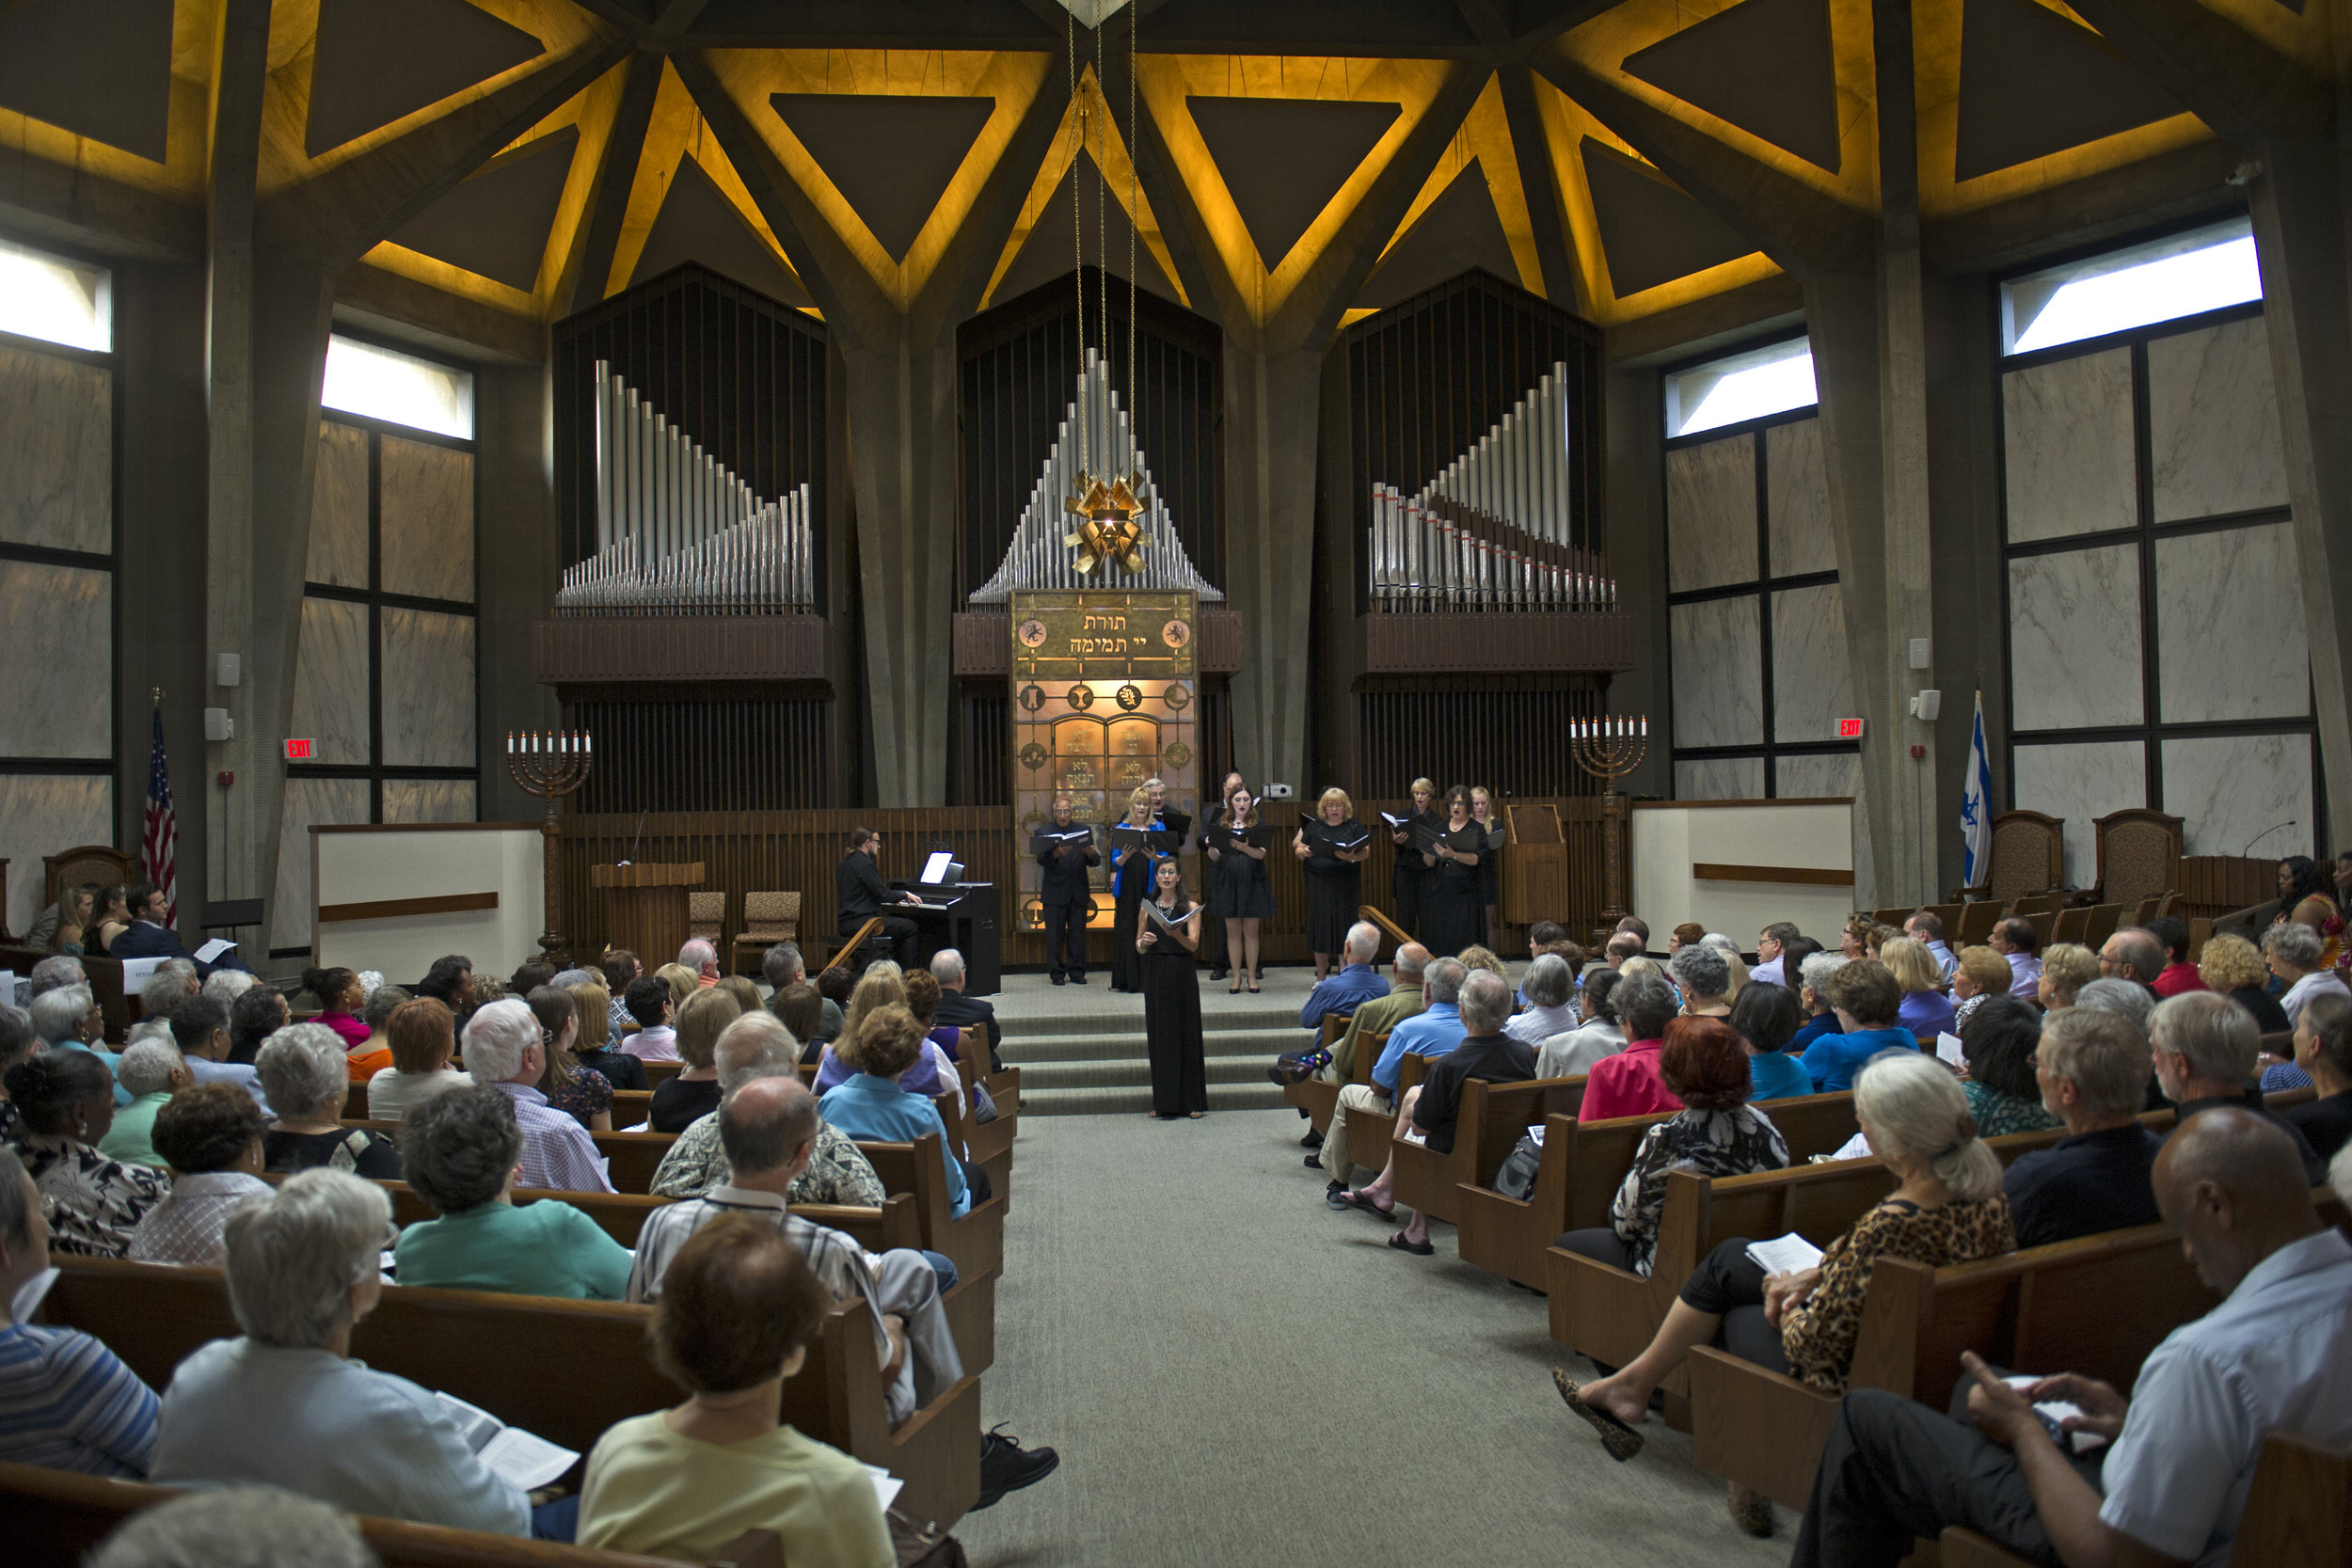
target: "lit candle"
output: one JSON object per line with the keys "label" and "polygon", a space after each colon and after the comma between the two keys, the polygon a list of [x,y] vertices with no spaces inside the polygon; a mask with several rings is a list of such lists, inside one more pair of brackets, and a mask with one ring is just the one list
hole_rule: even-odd
{"label": "lit candle", "polygon": [[1640,735],[1643,738],[1646,736],[1646,718],[1645,715],[1640,721]]}
{"label": "lit candle", "polygon": [[513,755],[516,750],[516,738],[513,732],[508,732],[506,739],[508,754]]}
{"label": "lit candle", "polygon": [[583,733],[582,737],[582,747],[583,752],[592,753],[593,750],[593,737],[591,734]]}

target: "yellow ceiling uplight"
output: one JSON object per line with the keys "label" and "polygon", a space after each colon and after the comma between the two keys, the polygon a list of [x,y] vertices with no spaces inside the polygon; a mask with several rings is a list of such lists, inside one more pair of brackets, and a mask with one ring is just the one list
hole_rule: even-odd
{"label": "yellow ceiling uplight", "polygon": [[[1441,60],[1277,56],[1145,55],[1138,63],[1138,86],[1168,149],[1172,170],[1193,198],[1214,250],[1254,323],[1263,325],[1277,313],[1429,110],[1454,65]],[[1397,104],[1403,111],[1280,261],[1269,272],[1185,103],[1193,96],[1277,98]]]}
{"label": "yellow ceiling uplight", "polygon": [[203,192],[209,161],[211,87],[215,72],[215,0],[177,0],[174,10],[164,162],[159,162],[10,109],[0,108],[0,147],[12,148],[43,162],[89,173],[136,190],[174,196],[199,197]]}
{"label": "yellow ceiling uplight", "polygon": [[1066,109],[1050,150],[993,271],[978,308],[986,309],[993,303],[995,293],[1073,166],[1080,151],[1081,112],[1085,121],[1085,151],[1102,175],[1104,187],[1126,213],[1138,239],[1187,309],[1192,306],[1147,198],[1135,179],[1131,153],[1103,94],[1090,64],[1083,71],[1078,89]]}
{"label": "yellow ceiling uplight", "polygon": [[1540,296],[1548,293],[1534,234],[1534,220],[1521,180],[1502,97],[1500,75],[1492,74],[1380,255],[1382,261],[1422,216],[1470,163],[1478,163],[1524,289]]}
{"label": "yellow ceiling uplight", "polygon": [[[719,49],[704,56],[720,87],[882,292],[901,309],[911,307],[926,287],[1048,76],[1052,55],[956,51]],[[771,106],[771,96],[779,93],[992,98],[994,107],[900,262],[894,260],[854,208]]]}

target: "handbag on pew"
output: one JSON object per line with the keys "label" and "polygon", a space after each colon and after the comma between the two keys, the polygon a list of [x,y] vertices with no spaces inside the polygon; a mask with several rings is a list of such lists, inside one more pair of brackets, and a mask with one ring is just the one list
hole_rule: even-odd
{"label": "handbag on pew", "polygon": [[972,1085],[973,1118],[976,1125],[992,1122],[998,1118],[999,1112],[985,1085],[976,1081]]}
{"label": "handbag on pew", "polygon": [[958,1540],[929,1522],[917,1520],[894,1506],[884,1511],[898,1568],[969,1568],[968,1559]]}
{"label": "handbag on pew", "polygon": [[1504,1196],[1520,1201],[1531,1199],[1536,1185],[1541,1157],[1541,1147],[1533,1136],[1523,1134],[1499,1169],[1494,1181],[1494,1190]]}

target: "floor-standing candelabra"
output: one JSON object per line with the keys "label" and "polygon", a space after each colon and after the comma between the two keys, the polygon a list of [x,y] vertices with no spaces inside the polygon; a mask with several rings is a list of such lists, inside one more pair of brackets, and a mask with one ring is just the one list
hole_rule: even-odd
{"label": "floor-standing candelabra", "polygon": [[1607,904],[1595,938],[1603,944],[1628,912],[1623,904],[1627,895],[1623,809],[1614,783],[1640,767],[1646,756],[1646,717],[1605,717],[1571,722],[1571,751],[1577,765],[1603,783],[1602,809],[1605,848],[1605,894]]}
{"label": "floor-standing candelabra", "polygon": [[526,791],[548,801],[543,825],[544,894],[546,928],[538,941],[548,961],[564,968],[564,942],[558,930],[559,855],[559,800],[582,787],[592,767],[593,738],[584,732],[508,732],[507,763],[514,781]]}

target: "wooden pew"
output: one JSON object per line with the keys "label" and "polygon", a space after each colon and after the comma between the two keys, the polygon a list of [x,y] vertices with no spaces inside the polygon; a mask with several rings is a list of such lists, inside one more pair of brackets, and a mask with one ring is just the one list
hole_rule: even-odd
{"label": "wooden pew", "polygon": [[1009,1169],[1009,1153],[1018,1132],[1020,1069],[1013,1067],[993,1075],[983,1075],[972,1058],[966,1055],[956,1064],[969,1101],[976,1085],[985,1085],[998,1113],[993,1120],[983,1123],[967,1119],[965,1136],[974,1160],[985,1165],[1001,1153],[1005,1155]]}
{"label": "wooden pew", "polygon": [[[1336,1105],[1340,1084],[1311,1076],[1296,1083],[1285,1084],[1281,1090],[1284,1102],[1306,1113],[1315,1132],[1325,1132]],[[1353,1014],[1331,1014],[1325,1017],[1320,1026],[1316,1049],[1330,1050],[1336,1046],[1352,1018]],[[1351,1082],[1370,1082],[1366,1076],[1351,1078]]]}
{"label": "wooden pew", "polygon": [[648,1091],[660,1088],[664,1082],[685,1069],[685,1064],[681,1061],[648,1061],[641,1064],[645,1071],[648,1084]]}
{"label": "wooden pew", "polygon": [[[0,1463],[0,1532],[8,1542],[12,1560],[27,1564],[80,1562],[128,1515],[183,1496],[180,1489],[103,1479],[24,1465]],[[677,1568],[673,1560],[361,1515],[355,1522],[378,1560],[388,1568]],[[713,1568],[786,1568],[780,1544],[773,1531],[753,1531],[732,1543]]]}
{"label": "wooden pew", "polygon": [[[390,1285],[354,1334],[352,1354],[372,1367],[449,1393],[582,1454],[618,1419],[678,1403],[679,1390],[654,1371],[644,1346],[650,1307]],[[969,1373],[893,1432],[888,1424],[869,1311],[862,1298],[834,1307],[808,1349],[807,1366],[785,1386],[783,1416],[795,1428],[907,1480],[902,1508],[948,1527],[977,1498],[979,1441],[978,1377]],[[101,1339],[154,1388],[162,1389],[180,1360],[206,1340],[237,1335],[219,1271],[60,1257],[61,1274],[44,1305],[47,1322],[83,1329]],[[563,1376],[541,1350],[560,1345],[572,1365],[596,1368],[596,1377]]]}
{"label": "wooden pew", "polygon": [[[1360,1107],[1349,1110],[1345,1126],[1346,1141],[1352,1164],[1378,1171],[1393,1137],[1396,1112]],[[1432,1059],[1411,1052],[1401,1057],[1393,1103],[1400,1104],[1405,1093],[1423,1081]],[[1359,1045],[1359,1057],[1363,1059],[1361,1083],[1371,1084],[1370,1069],[1377,1062],[1378,1049],[1372,1044],[1373,1037],[1366,1037]],[[1327,1180],[1346,1182],[1351,1173],[1326,1169]],[[1387,1035],[1377,1037],[1385,1046]]]}
{"label": "wooden pew", "polygon": [[1472,1079],[1464,1082],[1456,1118],[1454,1147],[1451,1152],[1438,1155],[1423,1145],[1395,1136],[1392,1122],[1389,1154],[1395,1164],[1394,1201],[1436,1220],[1454,1223],[1462,1212],[1461,1188],[1489,1188],[1499,1169],[1528,1127],[1543,1123],[1549,1114],[1573,1113],[1583,1093],[1584,1078],[1580,1077],[1497,1084]]}
{"label": "wooden pew", "polygon": [[924,1247],[949,1257],[962,1276],[1000,1274],[1003,1264],[1004,1199],[999,1196],[973,1205],[961,1219],[952,1217],[938,1134],[925,1133],[918,1141],[891,1143],[858,1141],[857,1146],[872,1164],[886,1192],[914,1196]]}
{"label": "wooden pew", "polygon": [[[145,1015],[138,995],[125,995],[121,960],[92,955],[78,958],[102,1014],[104,1039],[112,1049],[119,1050],[130,1026]],[[20,944],[0,944],[0,965],[20,976],[28,976],[38,963],[57,954]]]}
{"label": "wooden pew", "polygon": [[998,1148],[986,1160],[981,1159],[973,1145],[974,1124],[970,1117],[968,1098],[960,1105],[953,1091],[945,1091],[932,1097],[932,1102],[952,1142],[967,1152],[972,1163],[987,1173],[993,1195],[1003,1202],[1004,1211],[1009,1213],[1011,1186],[1012,1151],[1009,1144]]}
{"label": "wooden pew", "polygon": [[625,1131],[649,1121],[652,1093],[650,1088],[646,1090],[613,1090],[610,1120],[612,1131]]}

